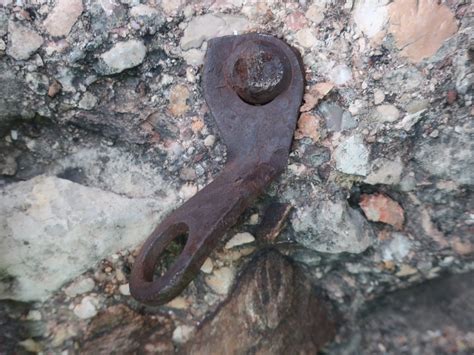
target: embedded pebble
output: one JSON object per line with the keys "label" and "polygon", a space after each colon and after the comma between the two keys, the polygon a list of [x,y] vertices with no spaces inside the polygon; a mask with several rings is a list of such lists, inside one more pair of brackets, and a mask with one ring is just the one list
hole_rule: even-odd
{"label": "embedded pebble", "polygon": [[375,89],[377,90],[374,90],[374,104],[377,105],[381,104],[385,99],[385,95],[383,91],[379,89]]}
{"label": "embedded pebble", "polygon": [[366,176],[369,170],[369,164],[368,160],[369,156],[369,150],[365,145],[361,136],[357,135],[353,135],[346,139],[337,146],[334,153],[334,157],[336,164],[336,169],[344,173],[363,176]]}
{"label": "embedded pebble", "polygon": [[211,259],[209,258],[207,258],[204,262],[200,269],[203,272],[207,274],[210,274],[213,270],[213,263]]}
{"label": "embedded pebble", "polygon": [[366,194],[361,195],[361,198],[359,204],[368,220],[376,222],[380,222],[392,225],[397,229],[402,229],[404,222],[404,210],[398,203],[387,196],[380,193],[370,195]]}
{"label": "embedded pebble", "polygon": [[238,233],[233,236],[225,245],[225,249],[229,249],[242,245],[254,242],[255,241],[255,237],[251,234],[247,232],[242,232],[244,233]]}
{"label": "embedded pebble", "polygon": [[97,299],[94,298],[90,296],[87,296],[82,299],[80,303],[74,307],[73,311],[76,316],[82,319],[88,319],[93,317],[98,314],[97,307],[98,303]]}
{"label": "embedded pebble", "polygon": [[68,297],[74,297],[81,294],[87,293],[93,290],[95,286],[95,281],[91,278],[80,278],[68,286],[64,291]]}
{"label": "embedded pebble", "polygon": [[14,21],[10,21],[8,25],[9,35],[9,45],[7,49],[7,54],[17,60],[26,60],[43,45],[43,38],[36,32]]}
{"label": "embedded pebble", "polygon": [[312,48],[317,43],[317,39],[313,32],[314,31],[310,28],[300,29],[296,34],[296,40],[302,47],[307,48]]}
{"label": "embedded pebble", "polygon": [[191,337],[195,329],[194,327],[186,325],[178,325],[173,332],[172,337],[173,342],[174,342],[178,344],[182,344],[189,340]]}
{"label": "embedded pebble", "polygon": [[376,111],[377,111],[377,115],[376,116],[378,121],[381,122],[394,122],[398,120],[400,116],[400,113],[398,109],[393,105],[388,104],[384,104],[384,105],[377,106]]}
{"label": "embedded pebble", "polygon": [[78,107],[85,110],[89,110],[93,109],[96,105],[98,100],[92,93],[88,92],[85,92],[78,104]]}
{"label": "embedded pebble", "polygon": [[82,0],[57,0],[55,5],[53,9],[49,14],[43,24],[49,34],[53,36],[64,36],[68,35],[78,18],[81,14],[83,10],[83,5]]}
{"label": "embedded pebble", "polygon": [[141,64],[145,58],[147,49],[143,42],[140,40],[133,39],[123,42],[118,42],[109,50],[103,53],[100,57],[102,60],[98,68],[99,72],[106,75],[119,73],[127,69],[135,67]]}
{"label": "embedded pebble", "polygon": [[232,285],[234,278],[235,270],[229,267],[224,267],[217,269],[215,269],[213,273],[205,278],[206,283],[212,290],[218,294],[225,295],[229,292],[230,288]]}
{"label": "embedded pebble", "polygon": [[123,284],[119,286],[119,291],[122,295],[129,296],[130,294],[130,288],[128,282],[127,284]]}
{"label": "embedded pebble", "polygon": [[204,145],[208,147],[212,147],[215,144],[216,138],[214,135],[208,135],[204,140]]}

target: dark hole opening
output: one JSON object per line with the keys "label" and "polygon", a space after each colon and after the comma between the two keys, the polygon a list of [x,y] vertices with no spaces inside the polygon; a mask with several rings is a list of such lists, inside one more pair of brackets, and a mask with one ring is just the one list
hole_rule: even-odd
{"label": "dark hole opening", "polygon": [[161,254],[158,258],[155,266],[153,275],[154,279],[162,277],[174,263],[175,261],[183,251],[188,239],[188,233],[187,231],[180,234],[171,241],[167,247]]}

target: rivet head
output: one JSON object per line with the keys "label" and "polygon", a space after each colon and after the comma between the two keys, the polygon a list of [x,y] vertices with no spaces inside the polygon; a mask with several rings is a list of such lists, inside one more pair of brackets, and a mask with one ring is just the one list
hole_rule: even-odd
{"label": "rivet head", "polygon": [[266,44],[261,43],[249,42],[242,46],[237,48],[231,59],[230,65],[228,69],[230,71],[229,76],[231,86],[243,101],[253,105],[263,105],[270,102],[283,91],[287,87],[289,79],[289,65],[288,60],[285,55],[281,51]]}

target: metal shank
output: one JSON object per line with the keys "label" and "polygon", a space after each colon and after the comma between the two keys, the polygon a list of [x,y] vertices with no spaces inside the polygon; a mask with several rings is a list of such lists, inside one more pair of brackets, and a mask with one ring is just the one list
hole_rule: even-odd
{"label": "metal shank", "polygon": [[[226,36],[209,41],[205,60],[203,78],[204,96],[219,129],[221,138],[227,147],[228,158],[224,171],[208,185],[180,207],[166,217],[145,242],[133,266],[130,282],[131,294],[139,301],[149,304],[163,304],[177,296],[196,275],[207,257],[225,233],[268,184],[283,171],[286,166],[290,147],[304,88],[303,72],[298,55],[288,45],[272,36],[256,34]],[[248,57],[252,51],[263,53],[262,58],[270,58],[267,65],[282,67],[285,73],[278,73],[278,79],[265,86],[270,75],[267,67],[251,73],[250,94],[254,99],[254,105],[243,100],[240,95],[246,91],[243,83],[248,77],[238,82],[241,93],[235,86],[235,64],[243,55]],[[154,270],[159,257],[174,238],[184,234],[189,236],[182,252],[161,278],[154,279]],[[266,103],[258,105],[261,101]]]}

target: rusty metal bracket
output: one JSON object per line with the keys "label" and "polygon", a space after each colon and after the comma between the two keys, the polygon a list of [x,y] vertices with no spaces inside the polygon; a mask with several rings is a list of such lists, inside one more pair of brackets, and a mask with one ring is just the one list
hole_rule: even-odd
{"label": "rusty metal bracket", "polygon": [[[166,303],[178,295],[194,278],[202,265],[229,227],[235,224],[242,213],[273,179],[282,173],[286,166],[304,88],[304,79],[301,61],[297,53],[282,41],[272,36],[257,34],[249,34],[237,36],[227,36],[209,40],[204,66],[203,81],[205,99],[218,126],[221,138],[227,147],[227,162],[223,171],[213,181],[180,207],[166,217],[145,242],[134,263],[130,280],[130,288],[132,296],[143,303],[155,305]],[[184,233],[188,236],[184,249],[175,261],[161,277],[154,279],[154,270],[161,255],[173,240]]]}

